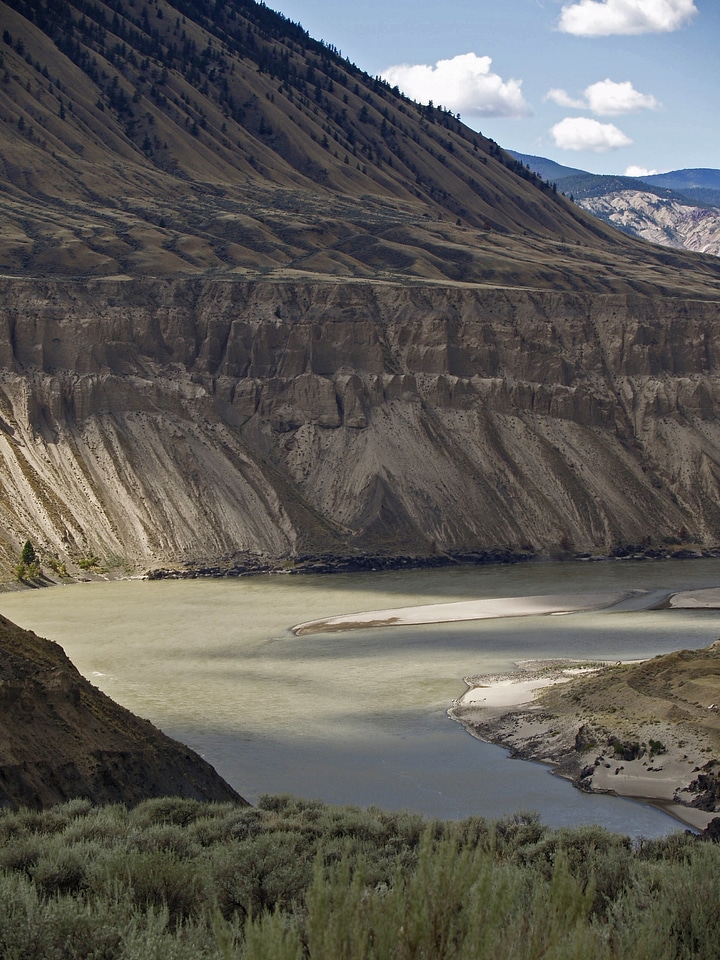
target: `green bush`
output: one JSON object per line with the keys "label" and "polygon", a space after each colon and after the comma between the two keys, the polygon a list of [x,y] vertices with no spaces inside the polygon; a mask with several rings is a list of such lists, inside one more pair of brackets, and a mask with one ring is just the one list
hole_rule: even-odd
{"label": "green bush", "polygon": [[27,566],[28,566],[36,562],[36,552],[31,542],[27,540],[24,545],[21,554],[21,562]]}
{"label": "green bush", "polygon": [[121,806],[97,808],[83,799],[45,811],[0,812],[0,957],[19,960],[333,960],[582,960],[716,960],[720,933],[720,847],[684,833],[637,844],[596,827],[550,830],[534,815],[522,814],[494,823],[476,817],[460,822],[425,821],[412,814],[335,807],[283,797],[264,798],[259,808],[172,799],[149,801],[130,811]]}

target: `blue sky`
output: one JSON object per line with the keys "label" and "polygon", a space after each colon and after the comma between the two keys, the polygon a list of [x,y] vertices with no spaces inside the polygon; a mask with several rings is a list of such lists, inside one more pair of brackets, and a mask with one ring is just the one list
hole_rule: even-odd
{"label": "blue sky", "polygon": [[314,37],[328,41],[368,73],[385,77],[414,99],[443,105],[460,114],[466,123],[509,149],[550,158],[560,163],[598,173],[635,174],[695,167],[720,168],[720,71],[717,66],[720,37],[720,4],[715,0],[456,0],[441,5],[409,0],[364,0],[350,4],[337,0],[268,0],[268,4],[305,28]]}

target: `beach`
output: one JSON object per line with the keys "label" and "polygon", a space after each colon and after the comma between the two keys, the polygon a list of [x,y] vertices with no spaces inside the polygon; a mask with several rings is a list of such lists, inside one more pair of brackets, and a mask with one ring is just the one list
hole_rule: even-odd
{"label": "beach", "polygon": [[[512,757],[547,763],[581,789],[598,793],[609,793],[655,805],[687,826],[702,831],[720,813],[713,809],[702,809],[691,805],[702,791],[697,789],[698,776],[717,777],[717,739],[688,722],[671,722],[648,715],[638,719],[635,709],[629,709],[626,716],[612,703],[609,713],[589,709],[585,697],[579,697],[576,690],[586,691],[615,668],[634,666],[538,660],[519,663],[517,674],[467,677],[468,691],[449,709],[449,716],[478,738],[507,748]],[[562,699],[548,700],[547,694],[557,687],[564,687]],[[716,649],[712,671],[720,657],[720,650]],[[714,713],[710,704],[705,709]]]}

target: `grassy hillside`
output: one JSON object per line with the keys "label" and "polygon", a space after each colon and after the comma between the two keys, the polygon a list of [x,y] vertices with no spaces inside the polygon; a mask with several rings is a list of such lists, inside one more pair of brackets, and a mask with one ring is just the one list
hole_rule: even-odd
{"label": "grassy hillside", "polygon": [[568,272],[582,286],[595,259],[614,264],[616,288],[625,289],[625,279],[661,283],[682,272],[716,281],[717,268],[680,254],[662,255],[634,242],[584,213],[490,140],[467,127],[445,108],[415,104],[345,59],[332,46],[312,40],[297,24],[250,0],[233,0],[212,6],[187,0],[139,5],[127,0],[98,3],[15,0],[0,4],[0,166],[1,194],[0,269],[7,273],[75,276],[266,273],[279,272],[370,278],[396,277],[568,288]]}
{"label": "grassy hillside", "polygon": [[543,707],[561,716],[582,713],[626,738],[638,739],[637,730],[650,724],[673,723],[686,738],[702,738],[714,756],[720,752],[720,712],[708,708],[716,703],[720,689],[720,641],[699,650],[681,650],[642,662],[611,666],[598,673],[550,689],[541,696]]}

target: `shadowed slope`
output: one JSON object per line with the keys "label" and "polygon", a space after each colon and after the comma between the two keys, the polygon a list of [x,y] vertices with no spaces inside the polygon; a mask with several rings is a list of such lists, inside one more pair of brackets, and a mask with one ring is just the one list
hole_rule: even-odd
{"label": "shadowed slope", "polygon": [[198,755],[115,703],[84,679],[57,645],[0,618],[0,806],[44,807],[76,797],[86,797],[97,803],[135,803],[152,797],[175,796],[217,801],[243,799]]}

